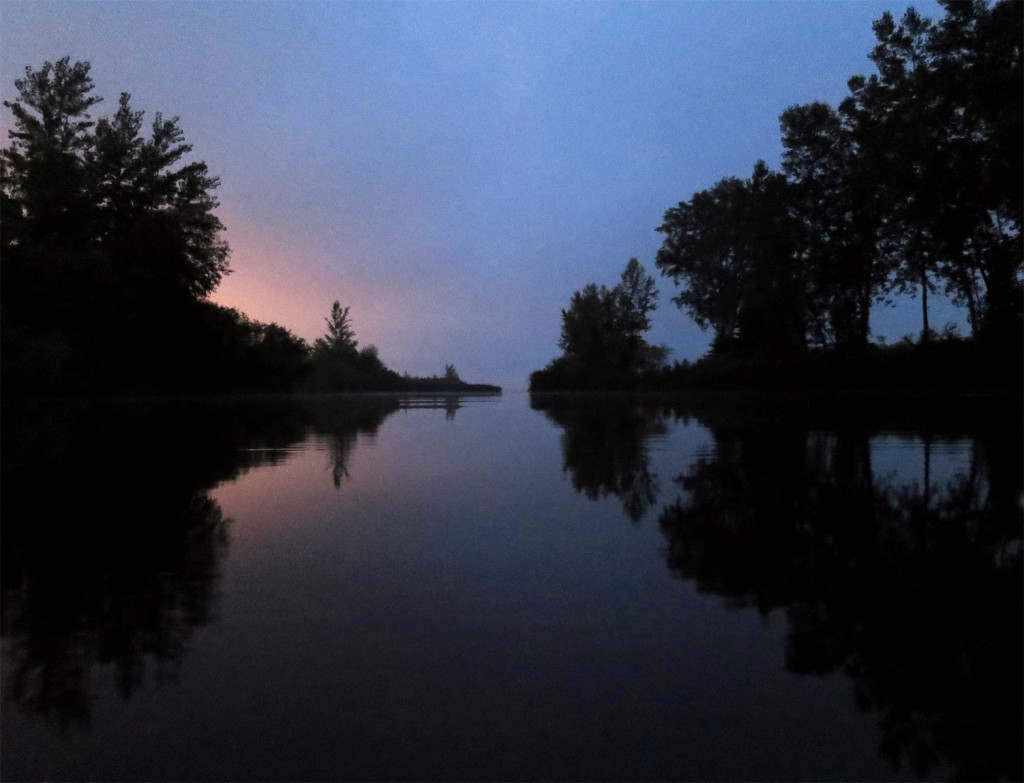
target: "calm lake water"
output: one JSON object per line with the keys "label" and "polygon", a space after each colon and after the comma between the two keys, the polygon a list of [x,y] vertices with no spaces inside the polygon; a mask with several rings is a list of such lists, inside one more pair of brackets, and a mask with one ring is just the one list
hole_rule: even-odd
{"label": "calm lake water", "polygon": [[2,774],[4,779],[195,780],[631,780],[1020,779],[1022,774],[1022,449],[1020,401],[761,397],[645,398],[505,395],[500,397],[339,397],[315,400],[4,405],[2,513]]}

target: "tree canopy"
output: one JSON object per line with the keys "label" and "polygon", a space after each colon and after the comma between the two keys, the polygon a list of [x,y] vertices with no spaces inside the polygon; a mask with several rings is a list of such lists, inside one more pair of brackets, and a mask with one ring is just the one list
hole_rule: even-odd
{"label": "tree canopy", "polygon": [[334,301],[330,317],[325,319],[327,330],[326,334],[314,342],[311,356],[313,389],[324,391],[379,390],[398,389],[403,383],[401,376],[386,367],[379,358],[376,347],[371,345],[359,350],[349,315],[349,308],[341,306],[339,301]]}
{"label": "tree canopy", "polygon": [[354,354],[357,350],[358,343],[354,336],[354,332],[349,319],[349,307],[342,308],[340,302],[336,300],[332,306],[331,316],[325,320],[329,329],[325,336],[316,340],[314,344],[314,351],[321,353],[331,352],[346,355]]}
{"label": "tree canopy", "polygon": [[564,353],[545,368],[531,375],[531,388],[554,386],[609,386],[628,385],[642,373],[661,365],[667,355],[667,348],[649,345],[643,337],[650,328],[650,314],[656,307],[657,292],[655,281],[637,260],[633,257],[621,274],[619,283],[610,289],[591,283],[573,294],[568,308],[562,311],[562,328],[558,345]]}
{"label": "tree canopy", "polygon": [[849,80],[850,95],[836,109],[819,102],[787,108],[780,118],[784,151],[780,174],[758,163],[750,180],[726,178],[667,211],[659,231],[667,236],[656,258],[659,270],[682,287],[673,301],[688,312],[699,326],[714,331],[713,353],[775,356],[817,345],[857,353],[869,344],[871,306],[904,292],[921,296],[923,341],[930,337],[928,294],[940,289],[966,308],[973,335],[1012,352],[1020,343],[1024,305],[1021,232],[1022,208],[1022,3],[945,0],[945,17],[934,23],[910,9],[898,22],[887,12],[874,25],[877,44],[870,55],[878,73]]}
{"label": "tree canopy", "polygon": [[27,66],[24,78],[15,81],[19,99],[4,103],[14,116],[9,146],[0,151],[2,207],[2,318],[5,380],[32,389],[189,388],[217,383],[199,374],[208,341],[195,333],[197,323],[210,324],[211,305],[205,300],[229,270],[222,225],[215,213],[217,180],[202,161],[194,160],[177,119],[156,114],[147,134],[143,134],[143,112],[132,109],[128,93],[122,93],[115,114],[94,120],[90,112],[102,99],[94,94],[89,64],[64,58],[35,70]]}

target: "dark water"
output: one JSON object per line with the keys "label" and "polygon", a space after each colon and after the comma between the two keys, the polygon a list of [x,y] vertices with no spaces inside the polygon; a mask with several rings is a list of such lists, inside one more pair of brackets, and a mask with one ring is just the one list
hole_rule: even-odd
{"label": "dark water", "polygon": [[4,405],[2,509],[3,779],[195,780],[576,779],[741,780],[1020,779],[1022,774],[1022,445],[1019,401],[753,398],[631,400],[601,396],[536,398],[509,395],[499,398],[354,397],[315,401]]}

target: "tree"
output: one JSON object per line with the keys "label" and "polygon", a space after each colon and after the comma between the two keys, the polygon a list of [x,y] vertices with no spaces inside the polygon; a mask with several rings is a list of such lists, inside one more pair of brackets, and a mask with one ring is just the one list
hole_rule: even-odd
{"label": "tree", "polygon": [[941,107],[944,122],[942,160],[947,167],[936,234],[944,252],[939,272],[946,283],[947,291],[968,307],[978,337],[1005,342],[1019,349],[1024,305],[1021,234],[1024,157],[1020,138],[1024,135],[1024,85],[1021,29],[1024,24],[1024,7],[1018,2],[980,3],[944,3],[947,15],[933,27],[928,41],[935,76],[926,83],[928,99]]}
{"label": "tree", "polygon": [[895,268],[895,281],[899,291],[920,290],[922,313],[922,340],[930,336],[928,297],[935,287],[934,278],[940,252],[934,230],[933,216],[942,211],[940,200],[941,154],[943,125],[936,106],[928,100],[926,83],[932,76],[927,43],[932,23],[910,8],[899,26],[887,11],[873,26],[878,43],[870,56],[879,74],[853,77],[849,83],[851,96],[841,103],[841,110],[852,120],[859,147],[878,175],[875,183],[886,218],[882,239],[888,252],[901,260]]}
{"label": "tree", "polygon": [[5,237],[5,251],[33,239],[38,242],[50,237],[57,241],[82,239],[85,189],[87,174],[83,153],[88,146],[93,123],[88,110],[101,99],[89,94],[93,88],[88,63],[69,64],[69,57],[54,64],[46,63],[38,72],[26,67],[25,78],[14,81],[21,101],[3,101],[14,117],[14,127],[8,133],[12,145],[2,151]]}
{"label": "tree", "polygon": [[738,178],[727,178],[719,181],[713,188],[695,193],[690,200],[666,211],[663,223],[657,230],[667,236],[657,254],[656,266],[663,274],[685,284],[681,292],[671,300],[681,308],[685,307],[693,320],[702,329],[712,329],[715,335],[715,345],[720,348],[736,340],[742,288],[748,271],[749,259],[738,253],[732,229],[744,186]]}
{"label": "tree", "polygon": [[793,194],[783,175],[772,172],[759,160],[750,179],[725,178],[710,189],[696,193],[691,200],[666,211],[663,224],[656,230],[667,236],[657,254],[656,267],[684,288],[672,301],[686,309],[701,329],[712,328],[715,333],[714,352],[762,353],[801,350],[805,345],[805,281],[795,255],[796,225],[788,207]]}
{"label": "tree", "polygon": [[934,24],[910,9],[899,22],[887,13],[873,25],[878,43],[870,56],[879,74],[850,80],[851,95],[840,107],[851,118],[860,149],[880,173],[876,191],[884,199],[889,251],[901,256],[895,280],[902,288],[918,287],[922,295],[923,338],[929,336],[927,293],[939,283],[967,309],[974,331],[1019,343],[1022,299],[1021,261],[1022,78],[1021,3],[944,2],[946,17]]}
{"label": "tree", "polygon": [[782,167],[792,186],[790,206],[798,233],[797,255],[804,268],[808,336],[815,344],[849,350],[864,350],[869,342],[871,306],[887,293],[889,268],[878,239],[882,224],[877,202],[875,180],[858,148],[847,119],[826,104],[817,102],[788,108],[780,117],[784,150]]}
{"label": "tree", "polygon": [[328,327],[328,333],[322,338],[317,339],[314,345],[314,351],[318,353],[328,352],[340,355],[354,355],[357,350],[357,343],[349,319],[349,307],[342,308],[339,301],[335,301],[332,306],[331,316],[325,320]]}
{"label": "tree", "polygon": [[326,319],[328,330],[325,335],[314,342],[311,356],[312,372],[310,382],[312,390],[335,392],[342,391],[399,389],[403,383],[401,377],[386,367],[380,359],[376,347],[371,345],[360,350],[349,318],[349,307],[341,307],[340,302],[336,301],[332,304],[331,316]]}
{"label": "tree", "polygon": [[568,358],[581,367],[585,367],[609,378],[624,378],[649,369],[655,354],[642,336],[650,328],[650,314],[656,307],[657,292],[655,280],[648,274],[636,258],[632,258],[622,273],[618,284],[611,289],[591,283],[573,295],[569,308],[562,311],[563,323],[559,346]]}
{"label": "tree", "polygon": [[616,298],[608,288],[591,283],[572,295],[569,307],[561,311],[562,317],[562,328],[558,345],[566,356],[582,366],[597,367],[612,362],[614,355],[621,352],[624,335],[618,332],[616,326]]}
{"label": "tree", "polygon": [[626,341],[626,349],[632,356],[639,356],[644,343],[643,335],[651,328],[650,313],[656,309],[656,301],[658,294],[654,278],[647,274],[643,267],[636,258],[631,258],[621,276],[619,283],[613,290],[618,321],[618,326]]}
{"label": "tree", "polygon": [[657,267],[683,288],[673,300],[701,327],[714,330],[713,352],[772,355],[802,351],[806,343],[857,351],[867,348],[872,305],[897,292],[921,296],[922,340],[930,338],[929,295],[941,288],[967,309],[974,333],[1009,356],[1018,351],[1024,331],[1024,260],[1022,256],[1022,132],[1024,112],[1021,29],[1024,3],[944,0],[945,18],[934,24],[911,9],[898,22],[887,13],[872,25],[878,42],[870,56],[878,73],[849,80],[850,96],[835,110],[822,102],[790,107],[781,115],[784,178],[758,163],[750,180],[727,178],[667,211],[659,231],[667,236],[657,256]]}
{"label": "tree", "polygon": [[619,283],[611,289],[591,283],[573,294],[568,308],[562,310],[562,328],[558,344],[564,354],[551,362],[547,369],[531,377],[531,386],[538,387],[551,381],[559,385],[593,387],[615,386],[630,382],[644,372],[655,369],[664,363],[669,351],[665,347],[649,345],[642,335],[650,329],[650,314],[656,307],[657,292],[654,280],[635,258],[630,260],[620,277]]}
{"label": "tree", "polygon": [[212,192],[218,184],[203,162],[185,159],[192,151],[176,121],[157,114],[148,139],[141,136],[143,112],[132,110],[128,94],[122,94],[115,115],[94,122],[88,111],[101,100],[93,94],[89,64],[64,58],[35,70],[26,67],[25,78],[15,82],[19,100],[4,103],[14,116],[9,146],[1,151],[3,230],[0,251],[4,282],[0,295],[3,322],[3,363],[8,389],[65,391],[122,388],[190,388],[203,383],[194,370],[211,336],[194,334],[193,323],[204,320],[197,309],[228,271],[228,253]]}
{"label": "tree", "polygon": [[227,246],[218,238],[223,226],[213,213],[218,204],[211,194],[220,182],[209,174],[206,164],[200,161],[182,163],[182,159],[192,151],[192,145],[186,144],[177,118],[167,119],[157,112],[148,139],[140,137],[143,113],[131,110],[129,93],[121,93],[118,112],[111,119],[103,118],[96,123],[94,144],[87,152],[87,161],[92,170],[100,216],[98,240],[119,255],[122,263],[136,267],[140,256],[152,255],[158,247],[171,249],[161,265],[147,265],[152,277],[150,282],[162,287],[180,289],[196,299],[209,295],[227,272]]}

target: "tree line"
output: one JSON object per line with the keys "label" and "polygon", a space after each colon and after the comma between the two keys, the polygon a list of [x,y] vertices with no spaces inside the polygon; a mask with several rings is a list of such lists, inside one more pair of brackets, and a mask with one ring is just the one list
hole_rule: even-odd
{"label": "tree line", "polygon": [[195,159],[177,119],[157,114],[147,128],[127,93],[121,93],[115,114],[93,120],[91,111],[102,99],[94,94],[89,64],[64,58],[36,69],[26,66],[24,78],[14,81],[19,99],[3,103],[14,116],[9,145],[0,151],[0,270],[0,357],[4,394],[53,393],[182,393],[239,391],[324,391],[470,388],[449,364],[445,376],[421,379],[398,375],[383,364],[373,346],[358,349],[346,308],[335,302],[325,336],[310,345],[280,324],[259,322],[234,309],[216,305],[207,298],[231,270],[214,192],[219,183],[203,161]]}
{"label": "tree line", "polygon": [[[783,151],[781,172],[758,160],[749,179],[727,177],[666,211],[657,231],[666,236],[654,262],[658,270],[681,288],[672,301],[713,336],[709,359],[796,361],[811,354],[832,353],[855,363],[871,350],[871,309],[904,293],[920,298],[922,347],[939,337],[929,320],[929,296],[940,291],[966,310],[973,352],[1011,361],[1019,377],[1024,298],[1022,271],[1022,102],[1022,31],[1024,4],[1002,0],[992,5],[980,0],[943,0],[944,18],[934,23],[910,8],[898,22],[888,12],[872,25],[878,43],[869,55],[878,73],[849,79],[849,94],[836,108],[820,101],[786,108],[780,118]],[[579,357],[573,337],[582,318],[593,326],[606,317],[593,304],[596,292],[591,286],[576,294],[563,314],[562,356],[535,376],[537,389],[558,385],[557,371]],[[594,364],[589,385],[626,385],[639,382],[638,364],[608,384]]]}

